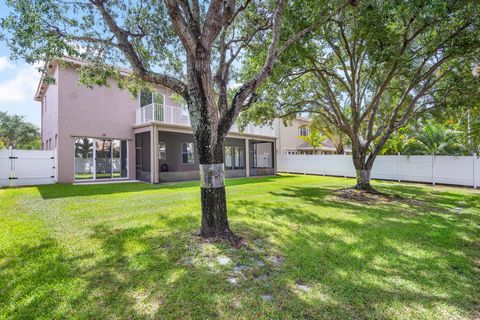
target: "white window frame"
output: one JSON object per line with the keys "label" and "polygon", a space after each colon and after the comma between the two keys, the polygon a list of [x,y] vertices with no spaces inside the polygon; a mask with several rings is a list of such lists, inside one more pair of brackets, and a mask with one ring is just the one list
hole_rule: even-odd
{"label": "white window frame", "polygon": [[[309,127],[304,125],[305,126],[300,126],[298,130],[299,130],[299,136],[309,136],[310,132]],[[302,132],[303,131],[305,132]],[[305,133],[307,134],[304,134]]]}
{"label": "white window frame", "polygon": [[[159,160],[162,161],[166,161],[167,153],[166,155],[167,151],[167,143],[164,141],[160,141],[158,142],[158,146],[157,155]],[[160,152],[160,145],[162,144],[164,145],[164,149],[163,154],[164,152],[164,158],[161,157]]]}
{"label": "white window frame", "polygon": [[[150,103],[144,106],[150,105],[154,103],[153,100],[153,96],[154,94],[158,95],[162,95],[163,97],[163,107],[167,106],[166,105],[166,97],[165,93],[161,92],[157,90],[156,92],[150,92],[151,94],[151,103]],[[139,108],[145,107],[141,105],[141,91],[143,90],[140,90],[137,100],[138,100],[138,104]]]}
{"label": "white window frame", "polygon": [[[195,162],[195,154],[194,149],[195,151],[195,146],[194,142],[181,142],[181,160],[182,164],[194,164]],[[192,156],[192,162],[185,162],[184,163],[184,159],[183,155],[185,154],[187,154],[187,161],[188,161],[189,157],[188,156],[189,152],[188,151],[185,153],[183,150],[183,145],[186,144],[191,144],[192,148],[191,152]],[[187,149],[188,150],[188,146]]]}
{"label": "white window frame", "polygon": [[[129,156],[129,139],[113,138],[99,138],[83,136],[74,136],[73,139],[74,143],[73,144],[73,155],[74,165],[76,160],[75,153],[75,139],[88,138],[92,139],[93,143],[92,162],[93,170],[92,174],[93,178],[91,179],[79,179],[81,180],[75,178],[75,164],[73,174],[74,178],[74,182],[83,181],[101,181],[104,179],[96,180],[96,141],[99,140],[111,140],[111,141],[115,140],[124,141],[126,142],[125,146],[126,150],[126,156],[125,160],[126,162],[127,176],[125,177],[113,178],[113,142],[111,145],[111,153],[110,157],[112,165],[111,166],[111,178],[105,180],[126,180],[130,179]],[[121,155],[121,150],[120,153]]]}

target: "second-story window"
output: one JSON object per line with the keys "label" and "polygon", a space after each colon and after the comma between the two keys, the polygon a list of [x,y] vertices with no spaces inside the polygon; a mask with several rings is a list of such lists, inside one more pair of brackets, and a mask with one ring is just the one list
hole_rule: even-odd
{"label": "second-story window", "polygon": [[189,117],[189,112],[187,106],[183,105],[182,104],[181,111],[181,115],[182,119],[188,119]]}
{"label": "second-story window", "polygon": [[149,91],[150,90],[142,90],[140,93],[140,107],[144,107],[150,105],[155,104],[163,106],[164,104],[164,96],[162,93]]}
{"label": "second-story window", "polygon": [[299,127],[299,136],[309,136],[309,128],[306,126],[303,126]]}

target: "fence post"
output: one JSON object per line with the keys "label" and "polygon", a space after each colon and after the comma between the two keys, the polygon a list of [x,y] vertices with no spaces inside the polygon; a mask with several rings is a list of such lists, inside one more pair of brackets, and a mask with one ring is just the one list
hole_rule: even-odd
{"label": "fence post", "polygon": [[9,186],[12,187],[14,186],[15,168],[14,157],[13,149],[12,146],[9,146],[9,157],[10,165],[9,182]]}
{"label": "fence post", "polygon": [[476,170],[477,154],[475,153],[473,153],[473,188],[475,189],[477,188],[476,179]]}
{"label": "fence post", "polygon": [[54,182],[57,183],[58,181],[58,148],[55,148],[54,151],[54,169],[55,167],[54,176]]}
{"label": "fence post", "polygon": [[290,158],[288,154],[284,154],[286,161],[285,160],[287,170],[286,171],[287,174],[289,174],[289,167],[290,169],[289,162],[290,162],[289,159]]}
{"label": "fence post", "polygon": [[397,154],[397,178],[398,182],[401,182],[400,175],[400,157],[401,155],[399,151]]}
{"label": "fence post", "polygon": [[432,180],[432,185],[436,186],[435,185],[434,174],[434,170],[435,156],[436,155],[432,154],[432,167],[431,165],[432,173],[431,172]]}
{"label": "fence post", "polygon": [[348,153],[344,152],[344,178],[347,178],[347,154]]}
{"label": "fence post", "polygon": [[[324,167],[321,168],[322,176],[325,176],[325,171]],[[325,155],[323,151],[321,155],[323,157]],[[322,163],[324,163],[324,161],[319,162]]]}
{"label": "fence post", "polygon": [[307,171],[307,167],[309,164],[311,159],[308,157],[304,157],[303,172],[303,173],[305,176]]}

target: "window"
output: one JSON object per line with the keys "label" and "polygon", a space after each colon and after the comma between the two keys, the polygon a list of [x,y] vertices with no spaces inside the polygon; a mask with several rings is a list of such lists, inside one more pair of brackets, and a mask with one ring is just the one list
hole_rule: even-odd
{"label": "window", "polygon": [[225,146],[225,157],[224,155],[225,161],[225,168],[227,169],[231,169],[234,167],[233,162],[233,157],[234,147],[229,146]]}
{"label": "window", "polygon": [[299,136],[308,136],[309,134],[309,128],[306,126],[302,126],[300,127],[299,128]]}
{"label": "window", "polygon": [[245,154],[244,148],[240,147],[235,147],[235,169],[244,169],[245,165]]}
{"label": "window", "polygon": [[234,160],[235,165],[235,169],[240,169],[240,147],[235,147],[235,158],[234,156],[235,162]]}
{"label": "window", "polygon": [[148,90],[142,90],[140,94],[140,107],[144,107],[153,104],[158,104],[162,106],[164,105],[164,96],[162,93],[156,92],[152,92]]}
{"label": "window", "polygon": [[55,148],[59,147],[58,146],[58,134],[55,134]]}
{"label": "window", "polygon": [[245,150],[243,147],[229,146],[225,146],[224,152],[225,166],[226,169],[244,169],[245,167]]}
{"label": "window", "polygon": [[75,138],[75,180],[94,179],[103,179],[122,178],[127,177],[127,140],[99,139],[83,137]]}
{"label": "window", "polygon": [[166,161],[166,143],[164,142],[159,142],[158,145],[158,156],[159,160],[164,161]]}
{"label": "window", "polygon": [[94,170],[93,166],[94,164],[93,159],[94,153],[93,149],[94,141],[92,138],[75,138],[75,180],[92,179],[94,178]]}
{"label": "window", "polygon": [[183,142],[181,145],[182,159],[182,163],[187,164],[193,164],[194,162],[194,143],[190,142]]}
{"label": "window", "polygon": [[44,99],[44,113],[46,113],[47,109],[47,97],[45,94]]}
{"label": "window", "polygon": [[186,106],[182,106],[181,109],[181,115],[182,119],[187,119],[189,118],[189,114],[188,109]]}

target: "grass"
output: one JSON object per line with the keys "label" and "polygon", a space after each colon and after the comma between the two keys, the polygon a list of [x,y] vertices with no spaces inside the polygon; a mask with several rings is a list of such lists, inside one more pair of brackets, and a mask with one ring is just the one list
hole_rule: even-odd
{"label": "grass", "polygon": [[405,202],[383,202],[369,204],[337,199],[333,190],[352,185],[354,180],[340,178],[284,175],[285,176],[229,180],[227,190],[229,214],[232,229],[246,239],[248,246],[237,250],[227,245],[199,241],[195,234],[200,223],[198,182],[163,185],[133,184],[86,185],[82,186],[56,185],[0,190],[0,319],[191,319],[286,319],[290,318],[321,319],[475,319],[480,317],[480,192],[469,189],[386,182],[375,182],[375,188],[416,200]]}

